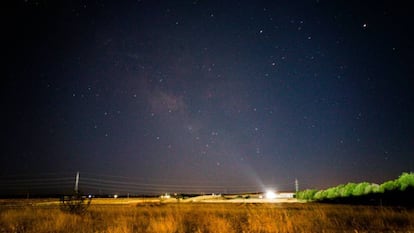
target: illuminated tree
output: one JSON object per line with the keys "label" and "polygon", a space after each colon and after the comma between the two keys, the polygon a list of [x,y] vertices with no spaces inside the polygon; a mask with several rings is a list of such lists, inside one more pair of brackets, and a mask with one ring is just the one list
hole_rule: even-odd
{"label": "illuminated tree", "polygon": [[340,194],[341,197],[348,197],[352,195],[354,190],[357,185],[356,183],[349,183],[347,184],[341,189]]}
{"label": "illuminated tree", "polygon": [[357,184],[354,189],[352,193],[352,195],[357,196],[359,196],[364,195],[369,193],[366,193],[371,191],[369,191],[370,189],[370,183],[366,182],[362,182],[362,183]]}
{"label": "illuminated tree", "polygon": [[414,188],[414,173],[403,173],[399,178],[395,180],[387,181],[380,185],[372,183],[365,182],[357,183],[349,183],[345,185],[340,185],[323,190],[317,190],[313,189],[297,192],[297,198],[304,200],[316,200],[333,199],[341,197],[346,198],[346,197],[367,195],[373,193],[377,193],[387,191],[405,191],[407,188],[412,187]]}
{"label": "illuminated tree", "polygon": [[306,189],[308,190],[304,190],[297,193],[296,196],[298,199],[305,200],[314,200],[314,196],[317,191],[318,190],[312,189]]}
{"label": "illuminated tree", "polygon": [[403,191],[404,191],[408,188],[406,187],[414,187],[414,173],[403,173],[396,181],[397,185],[398,185],[400,190]]}
{"label": "illuminated tree", "polygon": [[380,192],[389,191],[395,190],[398,189],[399,186],[397,182],[395,181],[387,181],[380,185]]}
{"label": "illuminated tree", "polygon": [[374,184],[371,184],[371,191],[372,193],[376,193],[380,192],[380,185],[376,184],[372,183]]}
{"label": "illuminated tree", "polygon": [[314,196],[314,199],[317,200],[322,200],[327,198],[327,192],[325,190],[321,190],[317,192],[316,192]]}
{"label": "illuminated tree", "polygon": [[329,188],[326,190],[327,194],[326,197],[330,199],[333,199],[338,197],[339,196],[338,193],[338,187],[331,187],[333,188]]}

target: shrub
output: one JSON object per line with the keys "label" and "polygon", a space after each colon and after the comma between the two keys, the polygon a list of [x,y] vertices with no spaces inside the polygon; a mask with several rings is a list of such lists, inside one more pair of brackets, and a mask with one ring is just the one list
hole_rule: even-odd
{"label": "shrub", "polygon": [[316,198],[314,197],[316,193],[317,192],[319,191],[315,189],[309,189],[301,191],[296,194],[297,199],[304,200],[313,200]]}
{"label": "shrub", "polygon": [[356,196],[360,196],[363,195],[368,194],[367,191],[368,191],[367,186],[369,189],[370,183],[366,182],[362,182],[362,183],[357,184],[352,193],[352,195]]}
{"label": "shrub", "polygon": [[398,185],[400,190],[403,191],[407,189],[407,187],[414,187],[414,173],[403,173],[396,181],[397,185]]}
{"label": "shrub", "polygon": [[397,182],[393,181],[387,181],[380,185],[380,192],[389,191],[395,190],[399,187],[398,186]]}

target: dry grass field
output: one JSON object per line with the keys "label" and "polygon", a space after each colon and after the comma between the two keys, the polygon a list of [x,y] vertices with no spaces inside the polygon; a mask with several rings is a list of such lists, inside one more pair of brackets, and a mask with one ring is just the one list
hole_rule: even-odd
{"label": "dry grass field", "polygon": [[224,232],[229,233],[233,232],[237,233],[248,232],[255,233],[278,232],[414,232],[414,210],[399,208],[358,206],[332,205],[304,203],[256,203],[181,203],[131,202],[123,205],[99,204],[92,204],[84,214],[74,214],[63,211],[53,201],[43,205],[23,205],[19,207],[6,206],[4,202],[0,202],[0,232],[9,233],[25,232],[30,233],[54,232],[81,233],[121,233],[132,232],[149,233]]}

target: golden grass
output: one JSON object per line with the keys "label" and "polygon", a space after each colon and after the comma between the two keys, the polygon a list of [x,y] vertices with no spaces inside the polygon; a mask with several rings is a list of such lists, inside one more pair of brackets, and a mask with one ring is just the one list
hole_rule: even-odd
{"label": "golden grass", "polygon": [[36,233],[46,232],[91,233],[125,233],[129,232],[152,233],[222,232],[233,233],[301,232],[414,232],[414,210],[407,209],[360,206],[333,205],[317,204],[263,204],[209,203],[171,203],[165,204],[145,203],[134,205],[92,205],[87,212],[81,215],[73,214],[60,210],[58,206],[44,206],[17,208],[0,208],[0,232],[15,233],[19,232]]}

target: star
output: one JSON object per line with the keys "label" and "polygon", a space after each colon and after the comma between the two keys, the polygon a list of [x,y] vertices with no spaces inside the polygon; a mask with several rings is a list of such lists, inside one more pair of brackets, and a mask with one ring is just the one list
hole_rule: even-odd
{"label": "star", "polygon": [[[5,129],[4,156],[0,156],[0,175],[84,169],[91,173],[142,178],[152,185],[164,179],[166,187],[174,187],[176,181],[205,187],[205,177],[235,186],[246,186],[249,181],[290,183],[289,177],[308,177],[307,186],[314,188],[327,187],[343,181],[374,177],[376,182],[393,178],[396,171],[413,170],[414,159],[412,153],[414,94],[410,85],[412,56],[410,14],[408,3],[388,4],[346,1],[325,4],[302,0],[278,4],[273,1],[239,1],[235,4],[193,0],[187,4],[176,1],[137,1],[117,5],[108,1],[84,1],[73,9],[70,4],[53,4],[42,10],[34,5],[36,1],[27,1],[24,8],[8,9],[5,17],[13,19],[3,30],[7,46],[4,52],[8,64],[3,73],[6,83],[2,85],[2,109]],[[378,159],[375,170],[369,167],[375,155],[389,158],[390,164]],[[358,169],[344,166],[358,160]],[[88,161],[87,166],[78,161]],[[192,166],[196,159],[199,166]],[[389,153],[382,154],[385,147]],[[287,190],[293,187],[280,187]]]}

